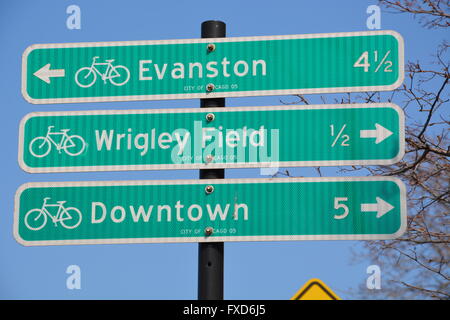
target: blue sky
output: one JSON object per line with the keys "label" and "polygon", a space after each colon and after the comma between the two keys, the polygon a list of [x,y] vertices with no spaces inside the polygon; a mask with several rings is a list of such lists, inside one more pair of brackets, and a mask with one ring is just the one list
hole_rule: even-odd
{"label": "blue sky", "polygon": [[[197,179],[199,170],[72,173],[28,174],[19,168],[17,160],[18,130],[20,121],[28,112],[78,110],[199,107],[199,100],[152,101],[74,104],[32,105],[24,100],[20,92],[22,52],[33,43],[95,42],[108,41],[178,39],[200,37],[200,23],[206,20],[217,19],[227,23],[227,36],[251,36],[362,31],[366,30],[366,8],[377,1],[352,0],[290,1],[285,0],[271,1],[136,1],[44,0],[40,1],[4,0],[0,2],[0,66],[1,70],[0,85],[2,112],[0,119],[0,133],[3,143],[0,164],[0,299],[197,299],[197,244],[151,244],[25,247],[15,241],[12,234],[14,193],[21,184],[33,181],[49,181]],[[343,299],[349,299],[348,290],[365,283],[367,277],[366,268],[375,262],[368,258],[353,264],[351,250],[359,252],[359,241],[305,241],[301,242],[285,242],[225,243],[225,299],[288,299],[310,278],[320,278]],[[410,16],[386,13],[382,13],[381,28],[398,31],[405,38],[405,61],[421,59],[431,62],[433,50],[445,36],[443,31],[428,30],[419,26]],[[296,101],[295,97],[270,97],[227,98],[227,107],[277,105],[282,101]],[[69,30],[66,26],[66,7],[76,3],[81,9],[81,30]],[[81,269],[81,290],[68,290],[66,286],[66,267],[77,264]],[[227,178],[261,178],[259,169],[226,169]],[[317,172],[310,168],[289,168],[290,173],[295,176],[316,176]],[[323,175],[337,176],[335,168],[322,168]],[[310,99],[314,102],[321,103],[317,96]]]}

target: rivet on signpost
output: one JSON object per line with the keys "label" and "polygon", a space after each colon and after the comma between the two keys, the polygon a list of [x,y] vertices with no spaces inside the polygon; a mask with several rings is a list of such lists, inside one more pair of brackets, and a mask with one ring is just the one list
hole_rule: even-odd
{"label": "rivet on signpost", "polygon": [[211,163],[214,159],[214,156],[212,155],[207,155],[206,157],[206,161],[207,163]]}
{"label": "rivet on signpost", "polygon": [[215,88],[214,84],[211,83],[206,86],[206,89],[208,92],[212,92]]}
{"label": "rivet on signpost", "polygon": [[210,44],[207,45],[207,50],[208,52],[212,52],[215,51],[216,47],[215,44],[210,43]]}
{"label": "rivet on signpost", "polygon": [[209,122],[214,121],[215,117],[216,116],[212,113],[208,113],[206,116],[206,120]]}
{"label": "rivet on signpost", "polygon": [[212,235],[213,231],[213,228],[212,227],[209,227],[205,228],[205,235],[208,236]]}
{"label": "rivet on signpost", "polygon": [[210,194],[214,192],[214,187],[211,185],[209,185],[205,187],[205,190],[206,194]]}

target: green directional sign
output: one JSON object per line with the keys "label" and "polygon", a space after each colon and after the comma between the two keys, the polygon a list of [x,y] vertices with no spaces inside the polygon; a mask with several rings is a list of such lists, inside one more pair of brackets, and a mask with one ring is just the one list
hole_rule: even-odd
{"label": "green directional sign", "polygon": [[360,32],[278,36],[176,40],[49,44],[33,44],[24,51],[22,65],[22,93],[26,100],[32,103],[48,103],[177,99],[320,93],[393,90],[402,83],[404,75],[404,49],[402,36],[393,31],[368,31]]}
{"label": "green directional sign", "polygon": [[314,166],[391,164],[400,160],[404,153],[404,113],[398,106],[391,104],[356,104],[352,105],[320,105],[298,106],[246,107],[195,109],[59,112],[42,112],[29,114],[21,121],[19,139],[19,162],[21,167],[28,172],[94,171],[117,170],[177,169],[210,168]]}
{"label": "green directional sign", "polygon": [[162,242],[251,241],[294,240],[321,240],[392,239],[401,235],[406,227],[405,186],[399,179],[388,177],[346,178],[306,178],[150,181],[100,182],[73,182],[29,183],[20,187],[15,197],[14,236],[23,245]]}

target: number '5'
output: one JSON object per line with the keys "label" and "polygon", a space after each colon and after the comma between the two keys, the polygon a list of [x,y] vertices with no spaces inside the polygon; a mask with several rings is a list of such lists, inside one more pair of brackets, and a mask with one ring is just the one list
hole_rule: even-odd
{"label": "number '5'", "polygon": [[339,209],[341,208],[345,210],[344,211],[343,214],[339,215],[334,215],[334,218],[339,220],[340,219],[344,219],[349,213],[349,211],[348,206],[343,203],[339,203],[341,202],[348,201],[348,198],[346,197],[335,197],[334,200],[334,208],[338,210]]}

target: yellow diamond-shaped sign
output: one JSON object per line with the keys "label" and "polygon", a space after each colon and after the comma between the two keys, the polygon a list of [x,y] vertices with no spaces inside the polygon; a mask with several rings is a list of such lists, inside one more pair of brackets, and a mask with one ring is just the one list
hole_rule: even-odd
{"label": "yellow diamond-shaped sign", "polygon": [[310,279],[290,300],[341,300],[332,290],[319,279]]}

